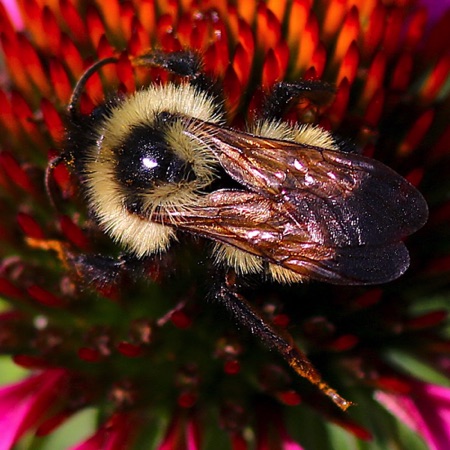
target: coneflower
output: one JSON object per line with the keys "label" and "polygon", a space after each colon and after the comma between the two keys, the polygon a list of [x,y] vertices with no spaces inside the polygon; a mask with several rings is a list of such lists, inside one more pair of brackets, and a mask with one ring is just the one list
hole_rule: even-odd
{"label": "coneflower", "polygon": [[[91,2],[80,0],[17,0],[21,16],[13,21],[0,3],[0,39],[4,65],[0,80],[0,294],[2,298],[0,320],[0,380],[0,448],[103,449],[307,449],[368,448],[446,449],[450,440],[450,346],[447,319],[450,290],[450,80],[450,10],[437,17],[416,1],[347,0],[229,1],[146,0]],[[343,413],[315,387],[296,375],[281,357],[268,349],[209,298],[214,287],[214,261],[207,257],[210,244],[202,239],[182,239],[165,254],[139,267],[139,278],[120,268],[100,277],[92,255],[118,256],[121,250],[89,214],[76,175],[61,163],[50,174],[58,196],[56,208],[46,191],[45,173],[50,161],[64,150],[67,108],[75,83],[94,62],[113,55],[119,60],[88,79],[81,107],[88,109],[116,91],[130,93],[153,82],[166,83],[170,76],[162,69],[135,67],[133,60],[152,49],[170,52],[192,48],[202,53],[206,72],[222,82],[228,125],[238,128],[259,112],[261,94],[279,81],[319,79],[335,86],[335,94],[326,107],[303,101],[289,113],[289,121],[319,124],[370,157],[380,160],[401,174],[423,193],[431,209],[428,225],[407,240],[412,267],[397,281],[374,287],[345,287],[313,282],[288,286],[252,280],[245,294],[271,324],[289,333],[327,383],[355,405]]]}

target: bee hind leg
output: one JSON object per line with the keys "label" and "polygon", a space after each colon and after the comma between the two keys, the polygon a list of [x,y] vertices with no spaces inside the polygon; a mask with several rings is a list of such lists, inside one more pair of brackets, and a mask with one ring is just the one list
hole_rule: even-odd
{"label": "bee hind leg", "polygon": [[236,275],[234,271],[229,271],[226,275],[225,280],[220,283],[215,295],[216,300],[222,303],[229,312],[238,323],[252,332],[255,336],[261,340],[266,347],[279,353],[297,374],[305,378],[320,389],[321,392],[327,396],[341,409],[345,411],[352,403],[346,400],[327,384],[322,380],[321,376],[307,357],[295,344],[293,339],[287,331],[277,329],[274,325],[270,324],[238,291],[236,284]]}

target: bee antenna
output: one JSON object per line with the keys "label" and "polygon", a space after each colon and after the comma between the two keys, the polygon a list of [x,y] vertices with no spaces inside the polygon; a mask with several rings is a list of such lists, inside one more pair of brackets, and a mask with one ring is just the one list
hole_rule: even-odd
{"label": "bee antenna", "polygon": [[84,88],[86,84],[90,77],[102,67],[107,64],[115,63],[119,60],[115,57],[109,57],[100,60],[95,63],[87,69],[81,77],[76,84],[72,94],[67,108],[70,115],[73,116],[78,114],[81,95]]}

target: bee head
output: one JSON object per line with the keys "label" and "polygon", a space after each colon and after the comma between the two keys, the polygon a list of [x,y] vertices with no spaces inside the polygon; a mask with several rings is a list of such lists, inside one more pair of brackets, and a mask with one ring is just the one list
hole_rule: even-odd
{"label": "bee head", "polygon": [[174,234],[171,224],[155,223],[151,215],[167,206],[181,211],[201,202],[202,190],[214,180],[217,160],[207,145],[196,140],[187,129],[192,118],[207,122],[220,123],[223,119],[215,97],[188,83],[158,85],[154,84],[126,96],[114,96],[97,107],[88,115],[81,114],[79,104],[82,91],[89,77],[105,64],[115,62],[112,57],[97,63],[84,74],[76,86],[69,105],[69,119],[66,151],[79,178],[89,209],[100,225],[114,239],[139,256],[165,250]]}

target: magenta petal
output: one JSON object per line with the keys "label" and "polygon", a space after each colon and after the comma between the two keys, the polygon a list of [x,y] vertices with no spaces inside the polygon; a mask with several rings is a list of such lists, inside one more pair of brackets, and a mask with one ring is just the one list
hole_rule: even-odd
{"label": "magenta petal", "polygon": [[427,8],[429,16],[429,21],[432,25],[439,20],[446,12],[446,11],[450,9],[450,0],[420,0],[419,3],[423,5]]}
{"label": "magenta petal", "polygon": [[9,17],[11,18],[12,22],[17,29],[19,30],[23,29],[23,23],[22,19],[17,2],[16,0],[0,0],[0,2],[4,4],[5,7],[8,12]]}
{"label": "magenta petal", "polygon": [[284,450],[303,450],[303,447],[292,439],[288,433],[281,416],[278,416],[271,411],[271,412],[267,414],[261,422],[261,427],[259,435],[259,441],[256,447],[259,450],[267,450],[275,446]]}
{"label": "magenta petal", "polygon": [[169,450],[180,447],[186,448],[186,450],[199,450],[201,447],[201,436],[199,424],[195,418],[187,417],[180,414],[176,414],[169,425],[163,439],[157,448],[159,450]]}
{"label": "magenta petal", "polygon": [[297,443],[290,439],[288,439],[283,442],[283,450],[303,450],[303,447],[302,447]]}
{"label": "magenta petal", "polygon": [[198,450],[201,448],[200,441],[200,434],[198,425],[194,420],[190,420],[187,425],[186,428],[186,432],[187,450]]}
{"label": "magenta petal", "polygon": [[82,443],[70,448],[70,450],[96,450],[102,448],[102,447],[104,440],[103,432],[98,432],[95,434],[87,440],[83,442]]}
{"label": "magenta petal", "polygon": [[131,437],[134,431],[133,422],[128,415],[119,413],[111,417],[109,421],[105,424],[92,436],[85,441],[70,448],[70,450],[96,450],[100,449],[105,450],[123,450],[130,447]]}
{"label": "magenta petal", "polygon": [[426,383],[415,383],[412,392],[408,395],[400,395],[383,392],[378,392],[376,395],[377,400],[385,406],[390,412],[396,416],[404,423],[423,437],[428,444],[431,450],[448,450],[450,441],[450,388]]}
{"label": "magenta petal", "polygon": [[57,369],[48,370],[17,383],[3,387],[0,391],[0,450],[9,450],[26,431],[37,424],[40,419],[44,418],[46,412],[50,406],[61,394],[62,381],[65,379],[65,371]]}
{"label": "magenta petal", "polygon": [[303,450],[303,448],[299,444],[292,440],[292,439],[287,433],[287,432],[283,425],[282,427],[279,427],[280,437],[281,435],[282,441],[282,449],[285,450]]}

